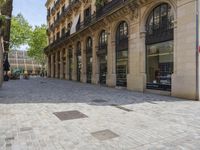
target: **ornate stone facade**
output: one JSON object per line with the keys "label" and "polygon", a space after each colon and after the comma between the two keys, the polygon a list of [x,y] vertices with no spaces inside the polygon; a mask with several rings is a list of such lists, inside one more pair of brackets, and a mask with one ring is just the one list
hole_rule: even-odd
{"label": "ornate stone facade", "polygon": [[104,84],[111,87],[119,86],[123,86],[130,90],[142,92],[154,92],[164,94],[168,94],[172,96],[193,99],[197,99],[196,57],[196,1],[186,0],[113,0],[107,1],[104,5],[97,7],[95,1],[91,0],[57,0],[55,3],[54,0],[48,0],[46,4],[48,12],[47,18],[48,22],[48,28],[47,32],[49,39],[49,45],[45,50],[48,60],[48,77],[57,78],[91,83],[96,84]]}

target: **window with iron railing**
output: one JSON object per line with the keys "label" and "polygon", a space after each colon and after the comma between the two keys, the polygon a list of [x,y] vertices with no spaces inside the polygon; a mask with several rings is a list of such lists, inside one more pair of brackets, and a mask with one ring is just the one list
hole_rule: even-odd
{"label": "window with iron railing", "polygon": [[91,21],[91,6],[85,10],[84,13],[84,24],[86,25],[90,23]]}

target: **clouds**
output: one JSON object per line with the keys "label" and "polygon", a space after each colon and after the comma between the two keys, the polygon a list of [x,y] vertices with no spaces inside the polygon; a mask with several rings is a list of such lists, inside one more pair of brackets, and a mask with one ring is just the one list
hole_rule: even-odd
{"label": "clouds", "polygon": [[46,0],[14,0],[13,7],[13,15],[15,15],[19,13],[22,13],[26,20],[33,26],[37,25],[46,24],[46,11],[45,4]]}

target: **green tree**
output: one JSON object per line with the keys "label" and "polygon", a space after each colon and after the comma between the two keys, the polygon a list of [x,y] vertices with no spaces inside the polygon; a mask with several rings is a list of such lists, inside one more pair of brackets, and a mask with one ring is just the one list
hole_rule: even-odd
{"label": "green tree", "polygon": [[46,27],[45,25],[40,25],[42,26],[36,26],[28,43],[29,48],[28,51],[28,55],[31,57],[44,67],[45,63],[45,56],[44,51],[43,51],[46,46],[47,46],[47,42]]}
{"label": "green tree", "polygon": [[20,47],[20,46],[28,44],[28,42],[31,36],[32,32],[32,28],[29,24],[27,20],[26,21],[22,14],[18,14],[17,16],[13,16],[11,22],[11,38],[10,49],[13,50],[14,50]]}

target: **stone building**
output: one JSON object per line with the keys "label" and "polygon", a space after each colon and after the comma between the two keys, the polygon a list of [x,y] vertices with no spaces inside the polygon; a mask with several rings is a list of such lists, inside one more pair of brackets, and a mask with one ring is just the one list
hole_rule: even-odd
{"label": "stone building", "polygon": [[133,91],[158,93],[165,94],[177,97],[192,99],[198,99],[198,86],[196,46],[196,41],[197,37],[196,30],[196,0],[109,0],[102,3],[98,3],[94,0],[47,0],[46,5],[48,14],[47,16],[48,28],[47,30],[49,46],[44,50],[48,58],[48,77],[57,78],[104,85],[111,87],[121,86]]}
{"label": "stone building", "polygon": [[2,4],[1,2],[0,7],[0,16],[4,16],[5,20],[1,19],[0,20],[0,87],[2,86],[4,73],[3,66],[3,61],[7,59],[7,56],[9,49],[10,34],[11,20],[13,4],[13,0],[6,0],[6,2]]}
{"label": "stone building", "polygon": [[41,66],[41,65],[37,63],[34,59],[29,57],[27,53],[27,51],[24,51],[17,50],[9,52],[8,57],[10,64],[10,68],[11,70],[20,69],[22,73],[24,72],[28,72],[30,74],[35,75],[39,75],[42,67]]}

